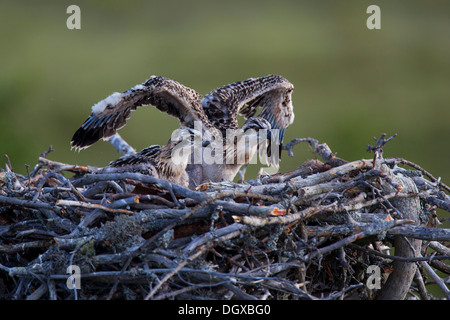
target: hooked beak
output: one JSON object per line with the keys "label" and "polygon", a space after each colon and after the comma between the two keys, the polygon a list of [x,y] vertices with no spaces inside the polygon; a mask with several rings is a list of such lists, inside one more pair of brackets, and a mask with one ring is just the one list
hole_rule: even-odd
{"label": "hooked beak", "polygon": [[202,142],[202,147],[206,147],[210,145],[212,143],[208,140],[206,140]]}
{"label": "hooked beak", "polygon": [[272,137],[271,130],[267,130],[267,139],[270,140],[271,140]]}

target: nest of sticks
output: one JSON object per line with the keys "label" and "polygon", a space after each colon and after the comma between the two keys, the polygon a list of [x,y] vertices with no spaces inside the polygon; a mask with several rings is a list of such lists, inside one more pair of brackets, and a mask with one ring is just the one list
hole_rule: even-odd
{"label": "nest of sticks", "polygon": [[[447,219],[450,211],[449,187],[417,165],[401,158],[383,158],[383,147],[388,140],[383,134],[368,150],[373,152],[373,158],[349,162],[335,156],[326,144],[310,138],[293,140],[283,148],[292,156],[294,145],[301,142],[308,143],[317,157],[302,164],[294,171],[236,183],[227,182],[202,185],[198,190],[190,190],[160,179],[135,173],[95,174],[96,168],[61,163],[47,159],[48,152],[44,152],[31,172],[24,176],[14,173],[9,162],[0,175],[0,299],[260,299],[448,299],[450,229],[442,228],[441,221]],[[438,286],[437,294],[429,292],[432,285]],[[436,210],[444,212],[439,220]]]}

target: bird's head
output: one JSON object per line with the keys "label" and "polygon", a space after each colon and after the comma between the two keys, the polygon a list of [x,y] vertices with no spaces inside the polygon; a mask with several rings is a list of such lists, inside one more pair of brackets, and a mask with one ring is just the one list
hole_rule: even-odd
{"label": "bird's head", "polygon": [[191,128],[185,127],[180,127],[172,133],[171,139],[169,141],[168,146],[170,147],[172,158],[173,163],[185,163],[188,159],[191,154],[198,148],[206,147],[210,144],[209,140],[205,139],[200,131]]}
{"label": "bird's head", "polygon": [[246,135],[252,132],[251,130],[253,130],[257,135],[258,139],[258,143],[259,143],[263,142],[264,138],[264,134],[266,139],[271,139],[271,135],[272,127],[270,123],[270,122],[263,118],[259,117],[249,117],[242,127],[242,129]]}
{"label": "bird's head", "polygon": [[256,132],[257,141],[257,145],[259,152],[260,158],[264,160],[268,166],[278,167],[279,163],[282,144],[282,137],[284,133],[284,129],[273,128],[269,121],[261,117],[250,117],[242,127],[247,136],[251,132]]}
{"label": "bird's head", "polygon": [[169,141],[169,145],[170,143],[173,148],[185,147],[190,146],[199,147],[203,147],[209,145],[209,140],[203,139],[202,133],[198,130],[187,127],[180,127],[173,132]]}

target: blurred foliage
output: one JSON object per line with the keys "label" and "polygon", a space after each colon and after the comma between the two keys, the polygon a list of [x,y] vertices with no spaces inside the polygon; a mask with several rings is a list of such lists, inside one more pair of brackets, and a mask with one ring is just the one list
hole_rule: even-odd
{"label": "blurred foliage", "polygon": [[[286,132],[286,142],[295,137],[313,137],[328,144],[339,156],[351,161],[372,156],[365,152],[366,144],[373,144],[372,136],[399,134],[385,149],[385,157],[403,157],[419,164],[448,184],[450,176],[449,158],[450,80],[449,2],[401,1],[376,1],[381,9],[381,30],[368,30],[366,26],[368,1],[213,1],[61,1],[19,1],[3,0],[0,5],[0,152],[9,156],[16,172],[26,173],[25,164],[35,165],[38,155],[52,145],[55,151],[48,157],[63,162],[103,166],[120,155],[108,142],[100,142],[79,153],[70,150],[69,140],[90,113],[90,107],[115,91],[124,91],[154,75],[172,78],[205,94],[216,87],[236,81],[273,73],[283,75],[295,85],[293,99],[296,115],[295,123]],[[165,144],[179,122],[152,108],[136,110],[121,134],[137,150],[152,144]],[[283,157],[281,171],[291,170],[312,156],[306,144],[295,147],[295,158]],[[66,9],[72,3],[81,7],[81,30],[68,30]],[[253,179],[259,167],[253,166],[245,177]],[[0,164],[4,169],[5,158],[1,157]]]}

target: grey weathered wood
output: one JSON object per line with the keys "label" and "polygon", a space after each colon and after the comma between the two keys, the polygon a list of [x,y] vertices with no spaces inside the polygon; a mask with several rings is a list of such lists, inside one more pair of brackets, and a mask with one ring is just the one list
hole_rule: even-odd
{"label": "grey weathered wood", "polygon": [[[405,262],[396,260],[393,264],[393,271],[388,278],[385,284],[377,295],[377,299],[382,300],[401,300],[405,299],[416,271],[416,264],[413,262]],[[412,198],[394,198],[390,200],[391,204],[402,214],[402,218],[414,220],[416,225],[420,225],[421,204],[418,198],[414,197]],[[405,257],[415,257],[419,256],[422,242],[421,240],[412,238],[406,238],[400,235],[396,235],[394,242],[395,252],[396,256]],[[393,180],[403,186],[401,193],[418,193],[417,187],[411,179],[400,174],[392,175]],[[380,186],[387,192],[391,192],[395,190],[390,184],[382,181]],[[382,164],[382,170],[389,173],[389,168]]]}

